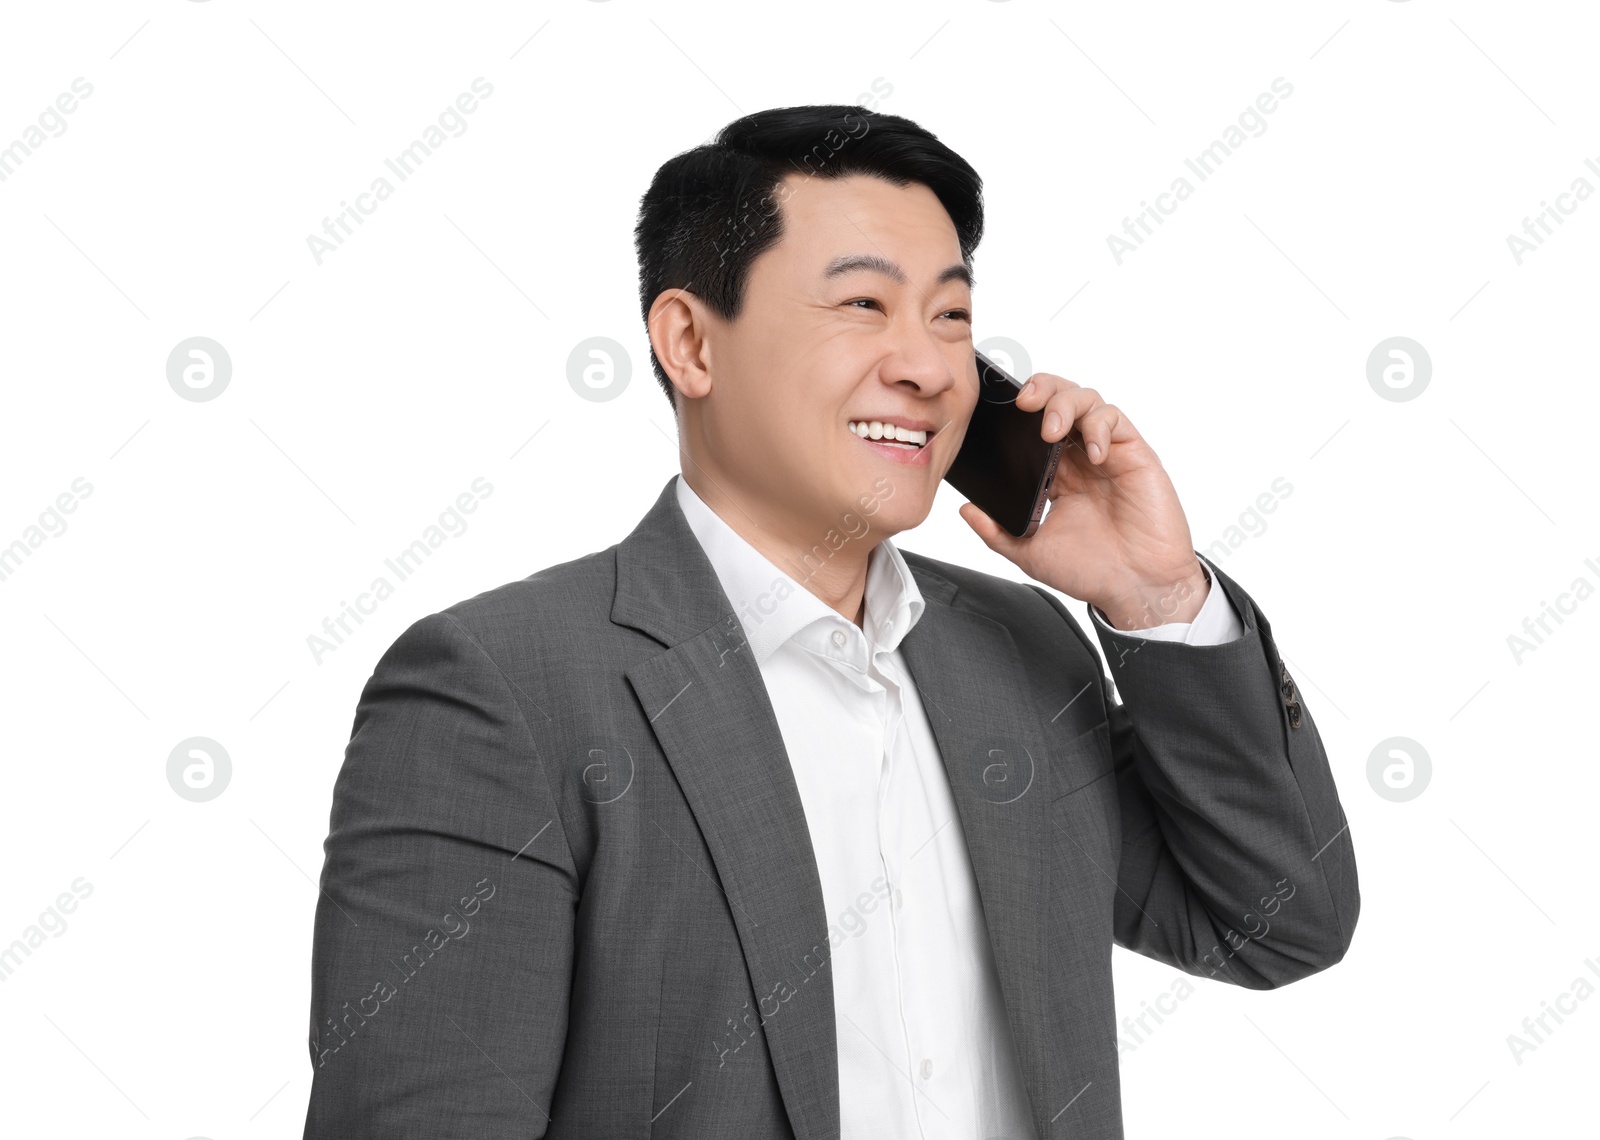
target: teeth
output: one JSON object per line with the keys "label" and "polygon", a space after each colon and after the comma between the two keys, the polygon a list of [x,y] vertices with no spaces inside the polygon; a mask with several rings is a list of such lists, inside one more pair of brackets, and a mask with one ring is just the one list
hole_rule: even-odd
{"label": "teeth", "polygon": [[927,431],[915,431],[880,421],[852,421],[847,425],[853,433],[862,438],[890,441],[910,444],[919,447],[925,445],[927,440]]}

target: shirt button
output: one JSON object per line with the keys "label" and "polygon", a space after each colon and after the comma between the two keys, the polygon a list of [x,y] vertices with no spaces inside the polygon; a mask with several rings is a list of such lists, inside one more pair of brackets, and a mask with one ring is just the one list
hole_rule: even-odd
{"label": "shirt button", "polygon": [[895,911],[899,911],[903,909],[903,900],[901,890],[896,887],[893,891],[893,903]]}
{"label": "shirt button", "polygon": [[836,646],[844,646],[846,642],[846,635],[841,631],[835,631],[832,635],[832,640]]}
{"label": "shirt button", "polygon": [[920,1075],[925,1080],[930,1079],[933,1071],[933,1065],[931,1059],[923,1059],[920,1068]]}

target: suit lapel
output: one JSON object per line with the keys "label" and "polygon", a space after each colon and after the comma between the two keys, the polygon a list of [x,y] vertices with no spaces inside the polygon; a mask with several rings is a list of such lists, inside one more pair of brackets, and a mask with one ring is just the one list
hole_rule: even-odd
{"label": "suit lapel", "polygon": [[655,505],[617,551],[617,591],[611,618],[663,641],[665,651],[626,671],[629,682],[685,795],[715,865],[715,873],[728,902],[758,1001],[783,984],[798,991],[763,1028],[787,1112],[799,1140],[832,1140],[840,1131],[836,1033],[826,912],[802,802],[763,679],[712,568],[676,502],[670,479]]}
{"label": "suit lapel", "polygon": [[1039,1099],[1045,1095],[1048,1060],[1044,1035],[1047,919],[1046,838],[1049,825],[1049,772],[1042,729],[1030,710],[1028,679],[1014,641],[1005,627],[975,612],[952,605],[957,587],[932,571],[912,565],[927,607],[900,647],[926,713],[950,783],[977,883],[1012,1034],[1040,1136],[1047,1132]]}
{"label": "suit lapel", "polygon": [[[837,1047],[831,971],[818,965],[830,951],[820,879],[799,793],[763,679],[713,569],[677,504],[670,479],[653,507],[617,550],[617,589],[611,620],[641,630],[668,647],[626,675],[697,820],[731,911],[758,1000],[785,983],[800,993],[763,1027],[785,1106],[799,1140],[832,1140],[840,1132]],[[1039,1099],[1046,1094],[1045,994],[1047,893],[1045,871],[1049,786],[1043,731],[1030,709],[1028,680],[1014,641],[1002,624],[953,604],[958,587],[923,566],[911,565],[927,608],[900,646],[941,754],[976,877],[1014,1043],[1041,1136],[1046,1129]]]}

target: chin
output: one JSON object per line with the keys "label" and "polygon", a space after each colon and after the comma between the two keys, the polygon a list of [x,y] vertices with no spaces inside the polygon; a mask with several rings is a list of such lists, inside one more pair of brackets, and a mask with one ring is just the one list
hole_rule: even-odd
{"label": "chin", "polygon": [[932,502],[923,500],[906,488],[901,488],[893,498],[884,500],[877,511],[867,519],[870,525],[880,537],[891,537],[901,532],[915,528],[926,519],[931,510]]}
{"label": "chin", "polygon": [[876,538],[887,537],[920,524],[931,511],[937,484],[929,488],[929,471],[903,472],[878,466],[852,472],[842,486],[836,484],[837,501],[848,504],[842,521],[848,530],[861,534],[871,533]]}

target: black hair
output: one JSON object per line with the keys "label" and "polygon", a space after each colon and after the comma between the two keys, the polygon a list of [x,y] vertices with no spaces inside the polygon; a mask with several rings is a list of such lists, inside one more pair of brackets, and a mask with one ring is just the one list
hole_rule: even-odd
{"label": "black hair", "polygon": [[[814,105],[762,110],[729,123],[711,141],[670,158],[657,171],[641,202],[635,233],[640,279],[640,308],[647,322],[651,306],[662,291],[678,288],[691,292],[727,321],[738,317],[751,263],[782,236],[782,218],[774,192],[790,173],[827,178],[866,173],[898,185],[923,184],[936,195],[953,222],[967,269],[983,231],[982,181],[972,166],[930,132],[909,119],[849,105]],[[672,403],[675,390],[651,347],[651,361],[657,380]]]}

